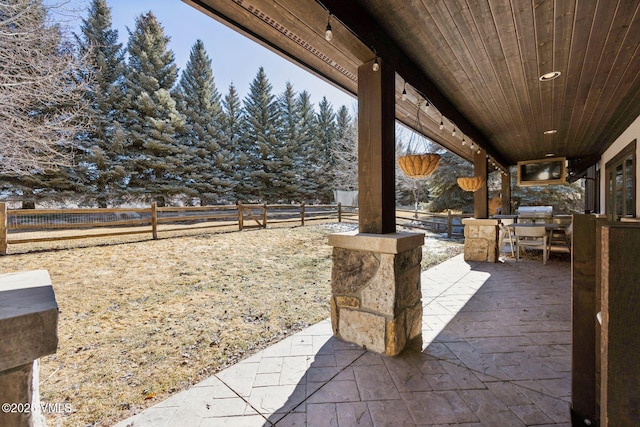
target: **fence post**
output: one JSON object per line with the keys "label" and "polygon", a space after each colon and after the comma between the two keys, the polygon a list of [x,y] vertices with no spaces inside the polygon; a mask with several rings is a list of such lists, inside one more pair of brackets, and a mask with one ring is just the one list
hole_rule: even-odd
{"label": "fence post", "polygon": [[7,208],[6,203],[0,201],[0,255],[6,255],[7,253],[7,212]]}
{"label": "fence post", "polygon": [[152,232],[153,240],[157,240],[158,239],[157,228],[157,202],[152,202],[151,208],[151,212]]}
{"label": "fence post", "polygon": [[237,203],[238,215],[238,221],[239,231],[242,231],[243,229],[243,218],[244,216],[242,202],[238,201]]}
{"label": "fence post", "polygon": [[342,223],[342,204],[340,203],[338,203],[338,222]]}
{"label": "fence post", "polygon": [[448,238],[451,238],[452,236],[452,215],[451,210],[448,210],[447,225],[447,232]]}
{"label": "fence post", "polygon": [[301,225],[304,226],[305,224],[305,204],[303,201],[300,206],[301,210]]}
{"label": "fence post", "polygon": [[263,210],[262,214],[263,218],[263,228],[266,228],[267,226],[267,204],[265,201],[263,204]]}

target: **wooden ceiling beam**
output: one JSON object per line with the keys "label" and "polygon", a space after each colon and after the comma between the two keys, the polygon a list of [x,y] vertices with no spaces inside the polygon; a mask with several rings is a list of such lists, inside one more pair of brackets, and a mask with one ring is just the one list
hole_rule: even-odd
{"label": "wooden ceiling beam", "polygon": [[367,11],[354,1],[334,0],[317,0],[337,19],[351,31],[355,36],[372,49],[372,60],[376,55],[393,64],[397,72],[409,84],[424,96],[446,117],[450,120],[465,134],[479,145],[502,166],[507,166],[511,163],[499,152],[495,148],[488,138],[475,126],[448,100],[431,80],[420,69],[398,45],[392,40],[388,36]]}

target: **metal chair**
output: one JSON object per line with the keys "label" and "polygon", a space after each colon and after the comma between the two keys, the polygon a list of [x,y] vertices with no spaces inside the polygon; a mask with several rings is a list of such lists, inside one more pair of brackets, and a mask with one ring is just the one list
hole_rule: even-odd
{"label": "metal chair", "polygon": [[549,250],[548,237],[545,227],[528,226],[526,227],[522,226],[520,227],[515,227],[516,243],[516,261],[519,261],[521,248],[531,248],[541,250],[543,251],[543,264],[547,263]]}
{"label": "metal chair", "polygon": [[500,254],[502,254],[506,241],[508,240],[510,247],[511,255],[515,257],[514,248],[515,243],[510,225],[514,223],[514,219],[501,218],[499,224],[499,250]]}

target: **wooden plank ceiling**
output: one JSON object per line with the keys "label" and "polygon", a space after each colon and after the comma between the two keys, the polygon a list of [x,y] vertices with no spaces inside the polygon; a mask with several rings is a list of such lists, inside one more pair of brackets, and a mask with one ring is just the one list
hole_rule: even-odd
{"label": "wooden plank ceiling", "polygon": [[[418,100],[421,108],[420,128],[429,138],[468,160],[472,160],[480,145],[491,159],[504,166],[513,165],[518,161],[543,158],[547,155],[566,156],[570,161],[570,173],[579,173],[596,161],[599,156],[640,114],[640,3],[636,0],[446,0],[184,0],[218,20],[243,33],[315,74],[353,94],[357,93],[357,66],[378,56],[396,69],[396,118],[415,129]],[[541,82],[539,76],[554,71],[562,73],[557,79]],[[324,39],[329,12],[333,36],[331,42]],[[403,101],[402,92],[405,88],[409,95]]]}

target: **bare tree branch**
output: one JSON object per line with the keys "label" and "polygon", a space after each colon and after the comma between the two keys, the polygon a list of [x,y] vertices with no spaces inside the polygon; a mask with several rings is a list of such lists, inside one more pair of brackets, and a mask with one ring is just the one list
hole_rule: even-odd
{"label": "bare tree branch", "polygon": [[74,137],[77,130],[88,123],[87,106],[83,98],[83,89],[88,82],[85,72],[81,72],[81,62],[65,44],[59,26],[47,24],[46,9],[40,0],[12,0],[0,2],[0,106],[0,175],[24,175],[72,164]]}

